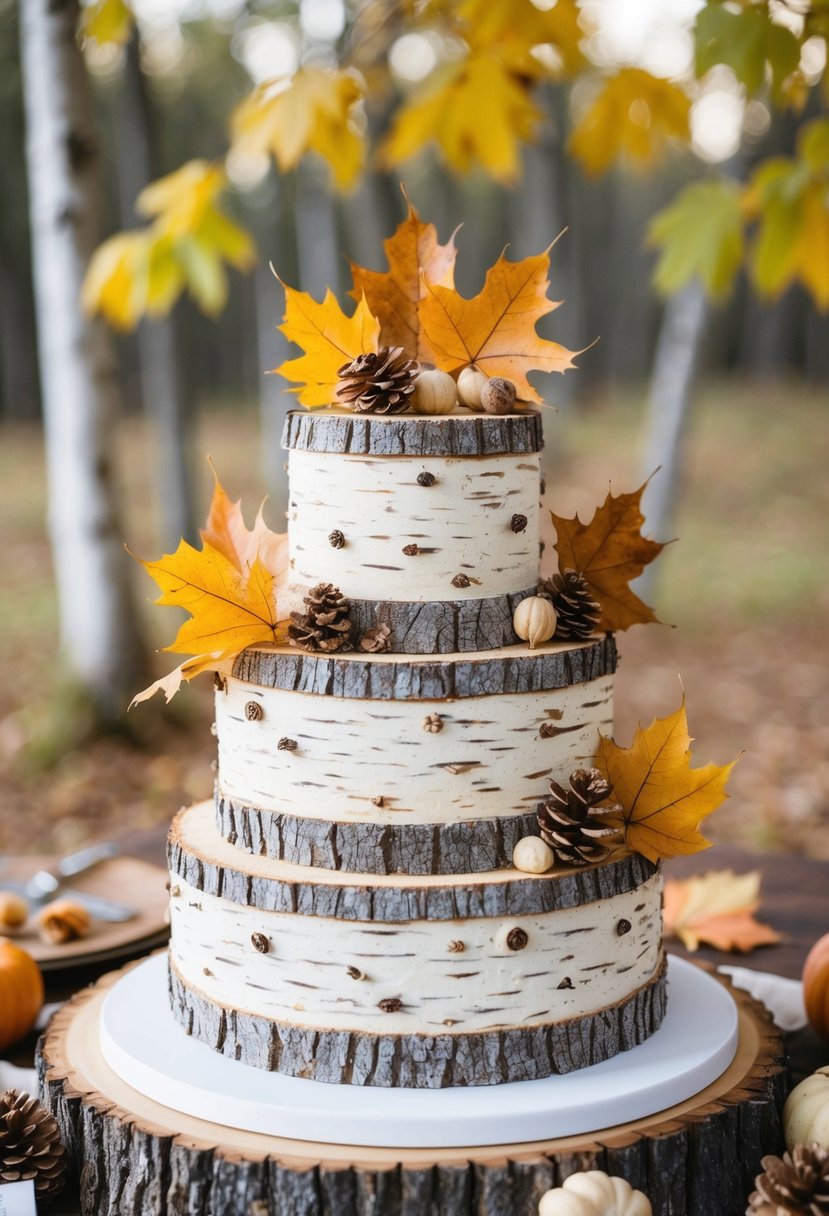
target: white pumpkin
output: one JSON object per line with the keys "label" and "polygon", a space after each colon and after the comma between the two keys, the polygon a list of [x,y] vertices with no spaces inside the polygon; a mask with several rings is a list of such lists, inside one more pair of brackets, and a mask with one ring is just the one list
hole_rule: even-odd
{"label": "white pumpkin", "polygon": [[540,1201],[539,1216],[652,1216],[652,1205],[642,1192],[633,1189],[627,1181],[618,1177],[612,1177],[601,1171],[594,1170],[573,1175],[567,1178],[561,1187],[547,1192]]}
{"label": "white pumpkin", "polygon": [[555,632],[557,621],[557,614],[550,600],[540,596],[530,596],[520,602],[514,612],[513,627],[518,637],[528,641],[531,648],[551,639]]}
{"label": "white pumpkin", "polygon": [[783,1114],[783,1126],[787,1146],[790,1150],[797,1144],[818,1144],[829,1151],[829,1065],[818,1070],[797,1085],[787,1099]]}
{"label": "white pumpkin", "polygon": [[528,836],[519,840],[514,849],[512,858],[514,867],[522,872],[534,874],[543,874],[553,866],[555,859],[553,851],[539,836]]}
{"label": "white pumpkin", "polygon": [[481,412],[483,408],[481,402],[481,394],[483,388],[489,378],[472,364],[462,369],[458,377],[457,385],[458,395],[462,404],[475,411]]}
{"label": "white pumpkin", "polygon": [[444,371],[428,369],[420,372],[416,379],[410,402],[415,412],[431,415],[446,415],[453,411],[457,402],[458,395],[456,383],[452,377]]}

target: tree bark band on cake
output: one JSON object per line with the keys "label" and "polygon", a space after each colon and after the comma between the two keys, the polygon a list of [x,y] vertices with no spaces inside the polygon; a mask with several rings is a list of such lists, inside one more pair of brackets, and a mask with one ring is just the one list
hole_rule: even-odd
{"label": "tree bark band on cake", "polygon": [[568,1073],[610,1058],[647,1040],[660,1026],[666,1007],[666,966],[664,956],[655,975],[628,998],[600,1012],[552,1024],[463,1034],[417,1035],[376,1035],[358,1032],[321,1030],[283,1023],[219,1005],[184,983],[170,962],[170,992],[174,1017],[191,1034],[214,1050],[248,1065],[320,1082],[382,1087],[429,1088],[490,1085]]}
{"label": "tree bark band on cake", "polygon": [[170,872],[194,888],[236,903],[265,910],[389,924],[420,919],[431,921],[483,917],[515,916],[551,912],[595,902],[635,890],[655,874],[658,868],[639,854],[628,854],[600,865],[537,876],[522,874],[500,880],[463,874],[464,881],[442,884],[403,882],[396,884],[372,882],[371,873],[354,874],[352,882],[326,882],[323,870],[312,879],[305,876],[257,874],[240,859],[237,868],[197,850],[180,830],[180,815],[171,828],[168,850]]}
{"label": "tree bark band on cake", "polygon": [[452,415],[439,417],[407,416],[386,417],[382,416],[297,412],[287,414],[282,440],[282,448],[347,455],[398,456],[445,456],[470,457],[539,452],[543,446],[541,415],[536,411],[504,416]]}
{"label": "tree bark band on cake", "polygon": [[232,673],[235,678],[260,686],[328,696],[384,700],[419,700],[452,699],[514,693],[525,693],[564,688],[586,683],[616,671],[617,653],[613,635],[608,634],[580,643],[552,645],[540,650],[483,657],[428,661],[369,656],[358,653],[315,654],[293,650],[251,647],[236,658]]}

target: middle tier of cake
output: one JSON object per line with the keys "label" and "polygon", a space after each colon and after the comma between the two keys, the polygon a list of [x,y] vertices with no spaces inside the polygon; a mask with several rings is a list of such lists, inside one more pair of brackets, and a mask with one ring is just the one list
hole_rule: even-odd
{"label": "middle tier of cake", "polygon": [[340,1084],[439,1088],[527,1080],[587,1067],[645,1041],[659,1026],[665,1007],[664,962],[661,945],[661,877],[657,868],[637,854],[622,854],[599,865],[532,876],[508,869],[486,874],[420,877],[361,875],[315,869],[242,853],[217,834],[208,803],[181,812],[171,828],[171,990],[174,1014],[189,1032],[230,1057],[264,1069]]}
{"label": "middle tier of cake", "polygon": [[536,805],[548,794],[550,777],[563,782],[574,769],[593,763],[600,731],[610,734],[616,649],[611,635],[578,643],[550,644],[537,651],[523,645],[473,655],[422,656],[346,654],[320,655],[289,650],[252,648],[237,658],[232,676],[222,680],[216,694],[216,731],[218,739],[217,821],[223,836],[246,850],[299,864],[367,873],[444,874],[487,871],[510,865],[514,846],[521,837],[536,832]]}

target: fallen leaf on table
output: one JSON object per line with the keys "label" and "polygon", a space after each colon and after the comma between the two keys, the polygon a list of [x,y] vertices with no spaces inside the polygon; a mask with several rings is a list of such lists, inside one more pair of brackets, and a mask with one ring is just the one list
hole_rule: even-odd
{"label": "fallen leaf on table", "polygon": [[608,817],[607,824],[619,827],[626,848],[640,853],[652,862],[682,854],[691,854],[711,846],[699,831],[700,823],[726,799],[725,785],[733,763],[726,765],[708,764],[698,769],[691,769],[691,743],[683,698],[680,708],[667,718],[654,720],[647,728],[637,727],[631,748],[621,748],[610,738],[600,735],[599,749],[594,763],[613,786],[612,798],[620,805],[619,814]]}
{"label": "fallen leaf on table", "polygon": [[678,937],[689,951],[695,951],[703,943],[723,951],[748,952],[759,946],[778,942],[782,936],[769,926],[757,921],[754,916],[760,904],[760,871],[754,871],[739,875],[730,870],[709,872],[683,880],[669,879],[665,882],[663,915],[665,935]]}
{"label": "fallen leaf on table", "polygon": [[645,521],[641,509],[641,498],[646,485],[646,481],[637,491],[615,495],[608,493],[604,503],[598,507],[589,523],[582,523],[577,515],[571,520],[550,513],[557,536],[555,546],[561,571],[572,569],[582,574],[602,610],[599,629],[611,631],[624,630],[637,623],[657,622],[656,614],[628,586],[662,551],[664,544],[642,536],[640,529]]}
{"label": "fallen leaf on table", "polygon": [[540,337],[535,330],[536,322],[558,307],[560,303],[548,299],[550,256],[545,252],[516,262],[509,261],[502,255],[487,273],[484,286],[477,296],[467,300],[452,289],[428,282],[419,310],[422,342],[426,357],[438,368],[453,374],[473,363],[490,378],[498,376],[514,381],[519,400],[541,403],[542,399],[526,378],[531,371],[562,372],[573,366],[574,352],[557,343]]}
{"label": "fallen leaf on table", "polygon": [[380,344],[384,346],[402,346],[410,358],[420,359],[424,357],[418,312],[419,302],[426,292],[425,281],[453,289],[456,252],[453,235],[446,245],[439,244],[435,225],[421,221],[415,209],[407,199],[408,213],[406,218],[383,244],[389,269],[380,273],[350,263],[354,286],[349,294],[359,302],[363,296],[370,311],[380,321]]}

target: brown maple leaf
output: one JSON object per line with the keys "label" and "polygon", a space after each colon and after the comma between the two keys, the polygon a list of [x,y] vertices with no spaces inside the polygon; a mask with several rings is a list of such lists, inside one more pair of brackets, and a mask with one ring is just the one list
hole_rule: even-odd
{"label": "brown maple leaf", "polygon": [[542,399],[526,378],[531,371],[562,372],[573,366],[574,352],[555,342],[541,338],[535,331],[536,322],[561,304],[548,299],[550,256],[546,252],[512,263],[502,255],[487,273],[484,286],[477,296],[467,300],[452,289],[425,281],[425,293],[418,306],[424,357],[440,369],[455,374],[472,363],[489,377],[503,377],[514,382],[520,400],[542,403]]}
{"label": "brown maple leaf", "polygon": [[370,311],[380,323],[380,346],[402,347],[410,358],[422,360],[425,356],[421,334],[418,306],[426,291],[426,282],[452,289],[454,285],[454,269],[457,251],[454,242],[454,232],[447,244],[440,245],[434,224],[422,222],[407,196],[408,213],[406,218],[383,244],[389,269],[382,272],[373,271],[350,262],[354,286],[349,294],[358,302],[364,297]]}
{"label": "brown maple leaf", "polygon": [[609,631],[624,630],[635,624],[658,621],[654,611],[631,590],[629,584],[664,549],[665,545],[642,536],[640,530],[644,520],[640,505],[646,482],[633,493],[614,495],[610,492],[589,523],[583,524],[576,515],[572,520],[550,513],[557,536],[555,546],[561,571],[571,569],[581,573],[603,611],[598,628]]}

